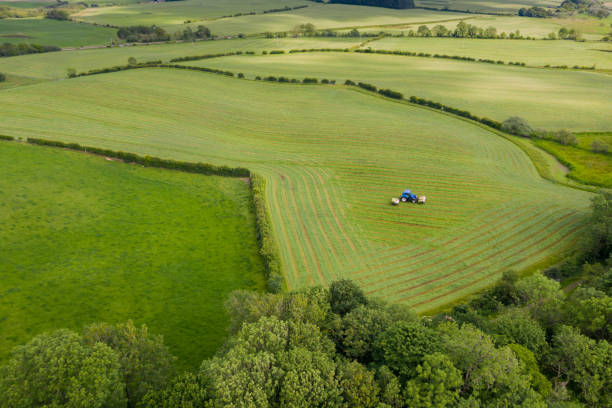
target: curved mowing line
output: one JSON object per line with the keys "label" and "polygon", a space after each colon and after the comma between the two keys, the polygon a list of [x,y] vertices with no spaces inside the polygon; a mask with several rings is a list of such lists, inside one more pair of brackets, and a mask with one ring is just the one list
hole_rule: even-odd
{"label": "curved mowing line", "polygon": [[[494,275],[499,273],[499,271],[485,275],[482,277],[474,280],[450,291],[417,303],[411,304],[412,307],[416,307],[439,299],[443,297],[447,297],[451,294],[464,289],[477,283],[489,278]],[[560,243],[564,237],[560,237],[560,238],[538,251],[540,253],[546,251]],[[509,268],[513,266],[521,263],[528,259],[534,257],[531,254],[506,266],[500,270]],[[567,248],[574,245],[580,238],[579,237],[569,241],[563,248]],[[568,232],[568,235],[572,235],[584,226],[577,226]],[[412,296],[400,299],[396,302],[405,302],[416,296]],[[483,267],[477,271],[465,276],[467,277],[471,276],[475,273],[481,272],[489,267]],[[438,286],[438,288],[449,286],[447,285]],[[461,278],[449,283],[453,284]],[[506,259],[514,255],[514,254],[505,258]],[[428,293],[426,292],[420,294],[420,295]]]}
{"label": "curved mowing line", "polygon": [[[328,265],[329,269],[333,270],[331,261],[328,256],[326,251],[324,250],[325,246],[321,241],[317,234],[314,234],[313,240],[316,240],[320,249],[319,251],[314,251],[313,247],[307,234],[303,218],[300,217],[300,221],[302,225],[307,242],[312,252],[312,256],[317,268],[318,273],[322,285],[326,282],[321,273],[319,262],[317,256],[321,253],[325,259],[325,264]],[[304,180],[303,172],[294,172],[294,177],[299,178],[300,183],[305,190],[312,209],[316,211],[316,208],[312,199],[312,195],[305,179]],[[330,247],[329,239],[322,224],[321,225],[320,217],[315,216],[316,222],[318,225],[318,230],[324,237]],[[293,200],[296,205],[295,198],[295,194],[292,194]],[[309,231],[318,231],[314,228],[310,228]],[[299,169],[303,170],[306,168],[302,167]],[[290,191],[294,191],[292,187]]]}
{"label": "curved mowing line", "polygon": [[[439,259],[435,263],[428,265],[419,271],[410,271],[385,278],[383,281],[386,281],[412,275],[421,271],[429,271],[429,272],[401,282],[403,284],[430,276],[445,268],[449,268],[462,263],[467,257],[459,258],[475,248],[480,247],[482,245],[473,241],[469,247],[459,247],[456,249],[461,249],[458,253],[448,252],[439,258],[437,257],[430,257],[430,259]],[[538,226],[532,224],[521,230],[517,231],[506,238],[505,243],[527,231]],[[475,253],[471,253],[466,256],[469,258],[474,258],[491,250],[491,246],[484,246],[481,250]],[[452,258],[457,258],[457,261],[449,265],[443,265],[431,272],[431,268],[442,264]],[[537,218],[539,219],[549,214],[543,211],[531,217],[530,220]],[[481,238],[497,246],[497,240],[492,239],[495,237],[488,237],[482,236]],[[380,288],[371,291],[385,290],[397,286],[397,283]],[[376,285],[380,283],[378,280],[361,286],[367,287]],[[497,237],[504,235],[505,232],[498,232]],[[559,219],[554,219],[549,226],[554,224]],[[502,252],[507,249],[503,249],[497,252]],[[394,293],[402,293],[402,289],[400,291]],[[539,228],[536,233],[542,230]],[[562,212],[559,209],[557,213]],[[410,290],[411,288],[406,289]]]}
{"label": "curved mowing line", "polygon": [[[508,252],[505,250],[501,250],[491,254],[487,257],[469,265],[468,265],[463,269],[459,269],[447,274],[416,285],[393,292],[392,295],[401,294],[420,287],[445,279],[458,273],[462,270],[468,270],[473,267],[489,260],[503,253]],[[410,296],[401,300],[402,301],[408,300],[415,297],[451,284],[463,279],[468,278],[481,271],[488,268],[488,265],[478,270],[466,275],[464,275],[450,282],[446,281],[444,284]],[[555,234],[569,225],[566,223],[560,225],[548,235],[533,243],[527,242],[527,240],[541,233],[543,230],[539,230],[533,233],[523,241],[523,244],[527,245],[531,248],[535,248],[536,245],[549,238],[549,236]],[[555,222],[549,224],[544,228],[548,228],[564,220],[574,214],[568,212],[568,214]],[[524,251],[522,248],[502,259],[506,260]],[[419,277],[419,278],[431,276],[432,273]]]}
{"label": "curved mowing line", "polygon": [[[293,204],[293,208],[297,210],[295,216],[301,227],[303,233],[303,237],[306,241],[307,246],[310,251],[311,257],[310,257],[314,262],[319,280],[320,284],[324,285],[325,281],[323,277],[318,259],[311,242],[308,231],[306,227],[302,216],[296,201],[294,191],[295,191],[292,182],[290,178],[286,178],[289,185],[289,196]],[[309,270],[309,276],[312,284],[312,277]],[[304,257],[304,262],[307,263],[306,257]],[[310,270],[307,264],[306,267]],[[303,250],[301,254],[304,254]]]}
{"label": "curved mowing line", "polygon": [[[531,208],[529,204],[524,204],[524,206],[519,208],[519,210],[513,218],[506,219],[506,221],[501,224],[495,224],[502,218],[506,217],[507,212],[502,213],[499,217],[492,221],[489,228],[483,231],[480,230],[485,226],[481,225],[480,227],[470,231],[470,234],[460,235],[441,244],[441,248],[450,249],[448,247],[452,244],[460,242],[464,240],[472,240],[471,236],[476,233],[482,236],[491,232],[492,230],[501,228],[514,220],[514,219],[519,218],[526,212],[528,207]],[[377,265],[375,269],[382,268],[406,261],[415,259],[413,254],[409,257],[405,257],[378,265]],[[357,280],[365,280],[379,275],[380,272],[376,273],[373,273],[369,275],[357,278]],[[440,248],[433,248],[415,256],[418,258],[427,254],[438,250]],[[425,261],[434,257],[432,257],[412,263],[414,264]],[[403,254],[396,254],[392,256],[402,255],[406,256]],[[452,246],[457,248],[457,245]],[[410,264],[404,266],[410,266]]]}

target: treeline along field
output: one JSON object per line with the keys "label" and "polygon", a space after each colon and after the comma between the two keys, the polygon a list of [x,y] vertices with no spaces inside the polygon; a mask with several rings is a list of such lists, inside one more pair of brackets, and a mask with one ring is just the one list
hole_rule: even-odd
{"label": "treeline along field", "polygon": [[[182,160],[249,168],[265,177],[267,184],[266,195],[275,232],[279,243],[287,288],[326,283],[341,276],[355,279],[367,293],[414,306],[418,310],[430,309],[489,285],[507,268],[522,269],[568,251],[575,245],[575,233],[582,229],[589,194],[542,181],[528,157],[516,145],[481,127],[444,114],[332,86],[257,83],[198,72],[157,68],[147,68],[4,90],[0,95],[3,123],[0,132],[14,136],[47,138]],[[389,200],[407,187],[428,197],[427,206],[389,206]],[[130,95],[139,95],[142,101],[135,106]]]}

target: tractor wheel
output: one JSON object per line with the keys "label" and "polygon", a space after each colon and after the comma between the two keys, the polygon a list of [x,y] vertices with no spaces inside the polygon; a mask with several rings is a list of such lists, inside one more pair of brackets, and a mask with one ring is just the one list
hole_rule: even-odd
{"label": "tractor wheel", "polygon": [[401,202],[405,202],[403,203],[407,202],[407,198],[403,197],[400,198]]}

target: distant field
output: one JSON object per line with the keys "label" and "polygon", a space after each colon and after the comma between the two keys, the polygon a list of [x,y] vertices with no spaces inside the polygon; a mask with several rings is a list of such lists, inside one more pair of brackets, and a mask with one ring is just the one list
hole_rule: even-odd
{"label": "distant field", "polygon": [[251,50],[256,51],[277,49],[326,48],[341,48],[358,46],[360,39],[290,38],[284,39],[242,39],[154,45],[81,50],[29,55],[16,57],[0,58],[0,72],[31,78],[52,79],[66,78],[67,68],[73,68],[80,72],[96,68],[127,64],[128,58],[133,57],[139,61],[160,60],[166,61],[176,57],[191,55],[213,54],[240,50],[244,51]]}
{"label": "distant field", "polygon": [[[0,133],[24,137],[31,135],[181,159],[200,160],[217,164],[242,165],[261,173],[268,181],[267,198],[280,245],[288,288],[329,282],[340,277],[354,278],[369,294],[382,296],[390,301],[406,303],[421,311],[433,308],[492,284],[505,269],[522,269],[566,252],[573,246],[584,221],[591,195],[542,180],[526,155],[515,144],[479,126],[434,111],[394,102],[338,86],[273,84],[233,79],[211,74],[165,69],[143,69],[8,89],[0,92]],[[427,205],[391,206],[389,200],[407,187],[428,197]]]}
{"label": "distant field", "polygon": [[469,40],[453,38],[397,38],[387,37],[380,40],[368,43],[367,47],[374,49],[397,50],[465,56],[476,58],[490,59],[508,61],[520,61],[532,66],[556,65],[579,66],[595,66],[600,69],[612,69],[612,44],[601,43],[566,41],[522,41],[500,40]]}
{"label": "distant field", "polygon": [[305,0],[186,0],[181,1],[156,3],[152,2],[143,2],[113,7],[89,8],[82,11],[77,17],[85,21],[123,26],[130,25],[150,24],[163,25],[181,25],[187,20],[192,20],[218,18],[223,16],[234,15],[238,13],[261,12],[272,9],[315,4]]}
{"label": "distant field", "polygon": [[34,8],[45,7],[55,3],[51,0],[47,1],[24,1],[16,0],[18,1],[6,0],[0,0],[0,6],[5,6],[19,8]]}
{"label": "distant field", "polygon": [[184,64],[220,68],[255,76],[282,75],[294,78],[315,77],[342,81],[349,79],[371,83],[379,87],[394,89],[408,96],[414,95],[470,111],[475,114],[503,121],[511,116],[522,116],[534,126],[549,129],[565,128],[577,131],[604,131],[612,129],[612,77],[608,75],[582,72],[515,67],[441,59],[370,54],[340,53],[306,53],[302,54],[227,57],[210,60],[190,61]]}
{"label": "distant field", "polygon": [[152,332],[162,334],[181,368],[195,368],[192,364],[212,355],[224,341],[228,319],[222,304],[229,291],[241,288],[260,290],[264,287],[263,269],[256,240],[248,186],[242,180],[197,175],[128,165],[85,154],[0,141],[2,173],[0,180],[0,305],[0,362],[6,358],[10,350],[41,332],[66,327],[79,331],[85,324],[104,321],[112,323],[133,319],[137,324],[146,323]]}
{"label": "distant field", "polygon": [[27,43],[43,45],[55,45],[61,47],[75,47],[91,45],[109,44],[112,38],[114,38],[117,30],[112,28],[94,26],[89,24],[83,24],[67,21],[61,21],[39,18],[25,18],[21,19],[0,19],[0,43]]}
{"label": "distant field", "polygon": [[456,10],[501,13],[511,13],[515,14],[520,8],[524,7],[528,8],[532,6],[551,7],[557,6],[562,2],[559,0],[519,0],[515,1],[501,0],[415,0],[416,7],[430,7],[442,9],[446,8]]}

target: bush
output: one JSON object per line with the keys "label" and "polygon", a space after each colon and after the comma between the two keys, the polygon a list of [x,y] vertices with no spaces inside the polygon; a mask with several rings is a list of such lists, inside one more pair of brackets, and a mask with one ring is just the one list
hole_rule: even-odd
{"label": "bush", "polygon": [[318,82],[319,81],[315,78],[304,78],[302,82],[302,83],[307,84],[317,84]]}
{"label": "bush", "polygon": [[166,41],[170,40],[170,35],[163,29],[154,25],[152,26],[145,26],[142,25],[138,26],[121,27],[116,34],[119,38],[128,42],[138,42],[142,43],[151,42]]}
{"label": "bush", "polygon": [[607,144],[603,141],[599,139],[595,139],[591,144],[591,148],[593,152],[598,153],[607,153],[609,150],[609,145]]}
{"label": "bush", "polygon": [[43,53],[47,52],[60,51],[62,48],[55,46],[43,46],[35,44],[17,44],[5,43],[0,46],[0,57],[16,56],[20,55],[36,53]]}
{"label": "bush", "polygon": [[6,81],[6,75],[0,72],[0,82],[2,82]]}
{"label": "bush", "polygon": [[577,140],[574,134],[566,130],[560,130],[552,134],[553,139],[558,142],[564,145],[575,145],[577,144]]}
{"label": "bush", "polygon": [[372,92],[376,92],[377,90],[378,89],[374,86],[370,84],[359,82],[358,85],[361,88]]}
{"label": "bush", "polygon": [[4,135],[0,135],[0,140],[10,141],[14,141],[15,139],[13,137]]}
{"label": "bush", "polygon": [[390,98],[397,99],[403,99],[403,94],[399,92],[393,91],[389,89],[382,89],[378,91],[380,94]]}
{"label": "bush", "polygon": [[49,19],[62,20],[62,21],[69,20],[69,15],[67,11],[58,9],[52,9],[48,11],[47,11],[45,15],[45,18]]}
{"label": "bush", "polygon": [[506,132],[516,135],[527,137],[531,136],[533,130],[529,124],[523,119],[515,116],[516,117],[511,117],[505,120],[502,124],[501,129]]}
{"label": "bush", "polygon": [[345,82],[345,85],[354,86],[356,86],[356,83],[351,80],[347,79]]}
{"label": "bush", "polygon": [[245,77],[243,73],[239,73],[238,72],[237,77],[242,79],[243,78]]}

